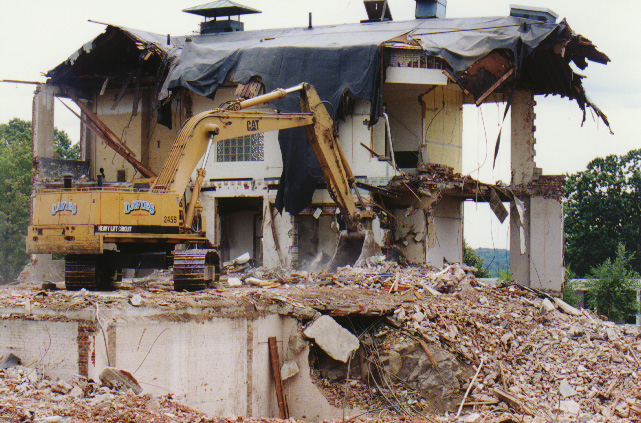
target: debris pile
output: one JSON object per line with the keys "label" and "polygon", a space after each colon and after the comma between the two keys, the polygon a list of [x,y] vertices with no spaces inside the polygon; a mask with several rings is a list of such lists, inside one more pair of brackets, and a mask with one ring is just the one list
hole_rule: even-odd
{"label": "debris pile", "polygon": [[168,423],[173,422],[208,422],[204,415],[188,408],[171,399],[171,395],[156,398],[149,395],[136,395],[131,387],[116,389],[100,385],[90,380],[80,377],[73,381],[51,380],[39,374],[36,368],[19,365],[0,370],[0,420],[9,423],[25,422],[42,423],[119,422],[123,421]]}
{"label": "debris pile", "polygon": [[[474,278],[474,268],[450,263],[442,269],[401,265],[373,256],[360,267],[343,267],[335,273],[312,273],[265,269],[231,265],[219,288],[190,293],[172,292],[170,273],[121,283],[119,291],[106,293],[54,291],[8,288],[0,289],[0,304],[15,314],[18,310],[34,319],[47,318],[35,311],[41,308],[72,310],[94,307],[175,309],[201,307],[211,312],[231,306],[241,315],[273,313],[295,317],[301,324],[297,352],[309,345],[312,378],[332,405],[341,408],[370,410],[369,416],[394,419],[420,416],[434,422],[457,421],[473,422],[622,421],[641,422],[641,335],[636,327],[615,325],[588,311],[575,308],[538,290],[517,285],[492,286]],[[69,386],[84,397],[76,397],[64,388],[55,388],[59,382],[27,379],[27,368],[15,367],[0,371],[3,410],[23,410],[25,419],[46,416],[31,401],[49,402],[48,414],[97,420],[95,396],[110,394],[111,412],[145,409],[150,401],[163,410],[154,421],[164,421],[162,415],[180,416],[170,421],[198,421],[204,417],[172,402],[169,398],[156,399],[136,394],[129,375],[114,368],[103,373],[102,387],[82,379]],[[285,385],[299,370],[294,360],[284,362],[280,373]],[[17,358],[7,357],[7,367],[18,365]],[[230,287],[229,278],[240,279],[240,286]]]}
{"label": "debris pile", "polygon": [[[639,421],[638,409],[641,402],[641,337],[637,328],[604,321],[586,310],[577,310],[560,300],[521,286],[496,287],[484,285],[471,274],[472,269],[450,264],[438,273],[419,268],[397,269],[387,268],[388,263],[382,263],[375,269],[341,269],[335,277],[338,285],[352,284],[382,290],[411,292],[414,298],[401,304],[392,315],[374,322],[364,330],[357,332],[362,346],[353,358],[352,370],[346,365],[339,376],[326,368],[319,371],[324,386],[335,384],[328,395],[338,407],[346,397],[351,407],[365,408],[371,404],[369,398],[359,403],[363,390],[358,388],[362,385],[374,395],[378,395],[389,410],[401,415],[415,415],[455,413],[463,401],[466,411],[478,412],[484,421],[500,421],[509,412],[529,421],[612,421],[621,418]],[[475,370],[479,374],[470,387]]]}

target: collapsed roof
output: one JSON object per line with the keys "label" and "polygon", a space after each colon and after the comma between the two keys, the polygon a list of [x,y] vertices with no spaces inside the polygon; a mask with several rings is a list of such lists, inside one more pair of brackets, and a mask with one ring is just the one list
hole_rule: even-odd
{"label": "collapsed roof", "polygon": [[[51,83],[72,86],[77,93],[103,91],[109,86],[125,91],[135,76],[136,91],[142,87],[153,88],[160,101],[167,107],[173,91],[182,88],[213,99],[220,85],[244,83],[258,76],[267,91],[308,82],[314,85],[321,99],[330,103],[336,119],[343,117],[346,109],[344,101],[356,98],[370,101],[370,125],[376,123],[382,108],[382,95],[389,52],[399,48],[418,50],[431,59],[426,66],[441,70],[479,105],[493,92],[513,93],[516,87],[530,89],[534,94],[559,95],[575,100],[584,112],[589,106],[609,126],[606,116],[587,99],[582,83],[582,76],[574,72],[570,63],[584,70],[588,60],[604,64],[611,60],[587,39],[573,32],[565,20],[553,23],[510,16],[496,17],[373,22],[304,28],[274,29],[176,37],[159,35],[131,29],[112,26],[47,74]],[[276,203],[278,208],[297,214],[308,205],[321,176],[320,167],[306,139],[305,131],[300,128],[279,132],[284,167]],[[299,112],[299,103],[294,96],[271,102],[276,109],[286,112]],[[164,114],[170,107],[158,108],[159,122],[169,126],[172,119]]]}
{"label": "collapsed roof", "polygon": [[[384,69],[382,62],[382,46],[387,42],[400,40],[407,45],[419,47],[429,56],[440,58],[452,79],[477,100],[494,85],[496,89],[515,81],[537,94],[555,94],[576,100],[582,109],[591,105],[587,99],[581,81],[583,77],[572,70],[570,62],[584,70],[588,60],[604,64],[611,60],[586,38],[573,32],[565,20],[559,23],[549,23],[509,16],[500,17],[390,21],[302,28],[275,29],[177,37],[165,36],[127,28],[108,26],[106,31],[47,74],[53,83],[62,83],[80,88],[90,85],[101,86],[110,72],[126,78],[125,65],[135,68],[141,66],[148,74],[160,77],[158,89],[159,98],[166,99],[174,88],[184,87],[198,94],[212,98],[220,84],[243,83],[253,76],[260,76],[267,89],[295,85],[303,81],[313,84],[323,99],[329,101],[338,111],[341,99],[348,91],[353,97],[371,100],[373,121],[377,119]],[[275,106],[288,112],[297,110],[297,102],[282,100]],[[149,65],[149,51],[160,60]],[[595,112],[607,122],[607,118],[595,107]]]}

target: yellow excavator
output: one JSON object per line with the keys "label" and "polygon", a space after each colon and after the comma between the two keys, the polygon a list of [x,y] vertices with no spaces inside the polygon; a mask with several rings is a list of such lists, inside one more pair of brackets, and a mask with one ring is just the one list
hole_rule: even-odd
{"label": "yellow excavator", "polygon": [[[216,248],[206,237],[203,210],[199,198],[209,152],[215,142],[256,133],[305,126],[309,140],[318,159],[330,194],[338,206],[347,229],[341,235],[336,254],[330,266],[350,264],[372,251],[373,241],[371,226],[374,213],[366,208],[355,186],[360,210],[351,193],[355,180],[338,141],[333,120],[311,84],[304,83],[288,89],[278,89],[270,93],[249,99],[233,102],[224,109],[216,109],[198,114],[184,124],[158,177],[135,182],[126,187],[104,185],[98,178],[98,184],[72,186],[70,179],[65,180],[64,188],[42,189],[35,194],[32,223],[27,230],[26,247],[28,254],[65,254],[65,284],[67,289],[107,290],[111,288],[123,268],[173,268],[174,290],[200,290],[212,285],[220,273],[220,259]],[[243,109],[284,97],[293,92],[300,92],[301,113],[248,112]],[[189,201],[185,195],[195,168],[196,176]]]}

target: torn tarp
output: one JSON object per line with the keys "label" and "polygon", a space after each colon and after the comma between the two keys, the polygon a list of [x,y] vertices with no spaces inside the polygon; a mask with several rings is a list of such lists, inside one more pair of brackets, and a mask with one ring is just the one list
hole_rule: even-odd
{"label": "torn tarp", "polygon": [[[304,28],[276,29],[178,37],[167,37],[140,31],[110,26],[88,46],[94,47],[112,42],[114,32],[121,32],[139,48],[153,49],[161,55],[163,69],[158,84],[162,84],[160,99],[167,98],[172,89],[183,87],[203,96],[213,98],[220,84],[245,83],[254,75],[260,75],[267,91],[308,82],[314,86],[322,100],[327,101],[329,111],[336,119],[343,98],[347,92],[354,98],[368,100],[370,104],[370,124],[375,124],[380,112],[383,77],[383,42],[404,38],[407,42],[420,44],[427,54],[443,59],[452,72],[464,72],[492,52],[499,52],[516,67],[515,77],[536,94],[557,94],[575,98],[583,109],[591,104],[586,99],[579,77],[560,80],[554,72],[561,66],[573,75],[568,63],[571,59],[581,67],[586,58],[604,63],[610,60],[585,38],[575,49],[576,37],[565,22],[546,23],[509,16],[484,18],[432,19],[376,22]],[[113,54],[112,49],[84,48],[48,74],[55,83],[66,83],[70,75],[81,76],[88,70],[74,59],[99,66],[104,56]],[[312,192],[281,188],[286,210],[294,212],[300,208],[304,198],[311,198]],[[309,149],[295,148],[296,153],[283,153],[284,169],[301,167],[292,163],[310,163]],[[308,166],[305,174],[285,171],[280,183],[291,184],[290,177],[307,179],[309,183],[296,183],[302,187],[313,187],[311,181],[319,171],[317,164]],[[292,97],[272,102],[272,107],[285,112],[298,112],[299,108],[297,97]],[[305,137],[298,139],[282,130],[281,147],[289,148],[290,143],[306,143]],[[478,92],[482,93],[498,80],[495,74],[487,87],[480,87]],[[561,46],[566,56],[557,53],[551,46]],[[546,56],[530,54],[543,48],[547,51]],[[550,59],[559,66],[550,68]],[[84,78],[77,78],[79,84],[84,84]]]}

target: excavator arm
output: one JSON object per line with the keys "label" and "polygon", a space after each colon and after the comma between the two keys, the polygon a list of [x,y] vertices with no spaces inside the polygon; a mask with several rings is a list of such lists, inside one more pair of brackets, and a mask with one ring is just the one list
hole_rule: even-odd
{"label": "excavator arm", "polygon": [[[371,211],[359,211],[351,193],[354,178],[337,138],[333,120],[312,85],[305,83],[288,89],[280,89],[270,93],[250,99],[233,103],[229,109],[217,109],[201,113],[188,120],[182,128],[162,169],[151,190],[157,192],[172,192],[180,194],[185,192],[192,174],[203,157],[201,168],[197,171],[197,178],[185,219],[185,226],[190,227],[195,205],[205,173],[204,169],[210,149],[215,142],[262,132],[299,127],[305,127],[311,145],[317,157],[331,196],[338,206],[349,230],[356,231],[361,220],[373,217]],[[301,113],[245,112],[243,109],[283,97],[295,91],[300,91]]]}

